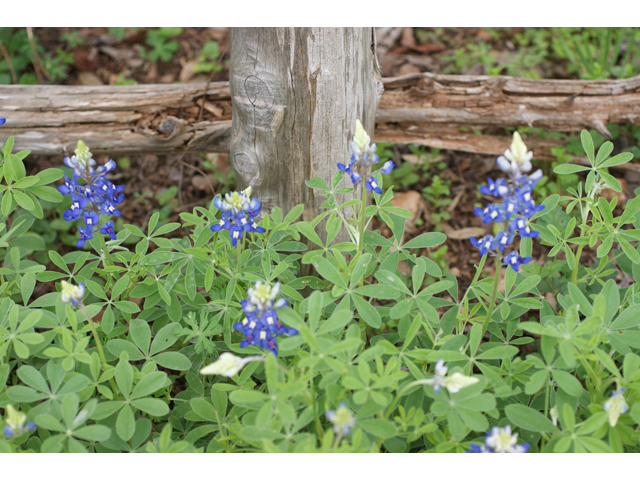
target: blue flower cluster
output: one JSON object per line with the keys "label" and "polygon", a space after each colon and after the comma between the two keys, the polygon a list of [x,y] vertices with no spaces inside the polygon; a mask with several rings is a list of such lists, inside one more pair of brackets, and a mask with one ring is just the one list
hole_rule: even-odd
{"label": "blue flower cluster", "polygon": [[250,199],[251,188],[249,186],[245,191],[229,193],[225,195],[225,200],[218,196],[214,200],[214,206],[223,212],[219,223],[210,227],[213,232],[217,232],[223,229],[228,231],[231,238],[232,246],[236,247],[238,240],[243,238],[245,232],[250,233],[250,232],[263,233],[267,231],[264,228],[257,225],[255,218],[260,212],[261,208],[260,201],[256,198]]}
{"label": "blue flower cluster", "polygon": [[500,427],[493,427],[491,431],[486,433],[485,441],[485,445],[470,444],[471,450],[468,450],[467,453],[526,453],[530,446],[527,442],[521,445],[517,445],[518,435],[512,433],[510,425],[506,425],[504,428]]}
{"label": "blue flower cluster", "polygon": [[111,239],[116,239],[113,221],[110,220],[100,225],[100,215],[122,216],[116,206],[124,200],[124,194],[119,194],[125,189],[123,185],[115,185],[106,179],[106,174],[116,168],[116,162],[112,160],[94,169],[96,163],[85,143],[80,140],[74,156],[65,158],[63,163],[74,171],[70,180],[65,173],[65,183],[57,188],[61,194],[71,196],[72,202],[71,207],[63,213],[63,218],[70,222],[82,219],[85,225],[78,228],[80,237],[77,243],[77,248],[82,248],[88,240],[92,239],[96,228],[98,228],[100,234],[109,235]]}
{"label": "blue flower cluster", "polygon": [[[355,185],[361,180],[361,175],[367,177],[365,188],[369,191],[374,191],[375,193],[382,194],[382,190],[376,179],[370,173],[370,169],[373,164],[379,163],[379,158],[376,153],[376,144],[371,144],[369,135],[367,134],[359,120],[357,120],[354,139],[351,143],[352,154],[349,165],[338,163],[338,169],[348,174]],[[394,169],[395,165],[393,161],[389,160],[378,171],[386,175]]]}
{"label": "blue flower cluster", "polygon": [[6,122],[6,118],[0,118],[0,125],[2,125]]}
{"label": "blue flower cluster", "polygon": [[[505,151],[505,156],[501,156],[496,160],[499,168],[509,174],[509,179],[501,178],[495,181],[488,179],[488,185],[479,187],[480,193],[502,199],[502,203],[490,204],[484,209],[475,206],[474,213],[486,224],[495,223],[500,226],[500,230],[495,237],[491,235],[487,235],[480,239],[470,238],[471,244],[478,249],[481,256],[489,253],[504,252],[505,248],[513,243],[516,235],[533,238],[538,236],[539,232],[531,229],[529,221],[532,216],[546,207],[540,205],[536,205],[532,196],[532,190],[542,177],[542,171],[538,170],[530,175],[525,174],[532,169],[530,161],[532,153],[526,151],[526,146],[516,131],[510,150]],[[533,257],[521,257],[516,249],[503,256],[502,262],[518,272],[520,266],[531,261]]]}
{"label": "blue flower cluster", "polygon": [[18,411],[9,403],[5,408],[6,416],[5,420],[4,435],[6,438],[10,438],[14,436],[19,436],[28,431],[32,431],[36,429],[36,425],[31,422],[27,422],[27,415]]}
{"label": "blue flower cluster", "polygon": [[272,287],[265,283],[257,281],[254,286],[248,290],[248,300],[241,300],[242,308],[246,316],[244,320],[233,325],[234,329],[242,332],[247,338],[240,343],[240,348],[245,348],[250,345],[268,349],[278,356],[276,335],[286,335],[291,336],[299,333],[296,329],[286,327],[279,320],[276,310],[287,305],[286,299],[282,298],[273,303],[281,287],[278,282]]}

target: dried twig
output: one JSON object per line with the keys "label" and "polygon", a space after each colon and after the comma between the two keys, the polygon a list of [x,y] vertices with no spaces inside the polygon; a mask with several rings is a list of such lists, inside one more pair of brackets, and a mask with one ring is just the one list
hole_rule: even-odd
{"label": "dried twig", "polygon": [[34,66],[35,73],[38,78],[39,83],[42,83],[42,78],[41,73],[44,74],[49,81],[52,81],[52,78],[48,71],[44,68],[39,55],[37,51],[37,47],[35,41],[32,27],[26,27],[30,45],[33,53],[33,57],[32,59]]}
{"label": "dried twig", "polygon": [[1,40],[0,42],[0,51],[4,57],[6,61],[12,77],[12,81],[15,85],[16,84],[18,83],[18,79],[12,63],[8,52],[5,48]]}

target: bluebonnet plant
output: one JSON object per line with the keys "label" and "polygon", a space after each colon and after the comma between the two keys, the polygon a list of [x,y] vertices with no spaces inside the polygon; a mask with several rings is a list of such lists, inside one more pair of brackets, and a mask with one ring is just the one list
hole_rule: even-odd
{"label": "bluebonnet plant", "polygon": [[456,393],[461,389],[479,382],[477,378],[466,376],[456,371],[453,375],[448,376],[448,367],[444,366],[444,361],[441,359],[436,362],[435,368],[434,377],[429,379],[421,379],[413,382],[413,385],[424,384],[432,386],[437,395],[440,391],[441,387],[445,387],[450,393]]}
{"label": "bluebonnet plant", "polygon": [[18,436],[27,431],[35,430],[36,426],[33,422],[26,422],[27,418],[26,414],[19,412],[9,403],[5,408],[7,414],[5,420],[4,435],[6,438],[10,438],[14,436]]}
{"label": "bluebonnet plant", "polygon": [[75,306],[82,303],[85,292],[85,285],[82,281],[77,286],[63,280],[61,283],[62,288],[61,293],[61,298],[63,302],[67,303],[71,302]]}
{"label": "bluebonnet plant", "polygon": [[336,410],[327,410],[326,415],[327,419],[333,424],[333,428],[336,433],[343,436],[348,435],[355,424],[356,420],[351,411],[347,408],[345,404],[342,402]]}
{"label": "bluebonnet plant", "polygon": [[[537,170],[531,174],[527,174],[532,168],[530,161],[533,153],[528,151],[519,134],[515,131],[510,149],[506,150],[504,156],[498,157],[497,162],[499,168],[510,175],[508,179],[500,178],[496,180],[488,179],[488,185],[479,187],[480,193],[502,199],[502,203],[490,204],[484,209],[478,207],[474,208],[475,215],[481,218],[484,224],[497,223],[501,229],[496,236],[488,235],[479,240],[474,237],[470,238],[471,245],[479,249],[481,256],[489,253],[502,255],[507,246],[512,245],[516,236],[534,238],[538,236],[539,232],[531,229],[529,221],[532,216],[546,207],[540,205],[536,205],[532,196],[532,190],[542,177],[542,170]],[[533,257],[521,257],[516,249],[502,256],[502,262],[519,272],[520,266],[531,261]]]}
{"label": "bluebonnet plant", "polygon": [[609,423],[611,427],[615,427],[620,416],[628,411],[628,406],[625,399],[623,395],[625,388],[621,388],[617,390],[612,392],[612,397],[604,403],[603,408],[607,412],[608,418]]}
{"label": "bluebonnet plant", "polygon": [[[72,157],[66,157],[64,161],[65,165],[74,170],[71,179],[65,174],[65,183],[57,188],[61,194],[71,196],[72,202],[71,207],[63,213],[63,218],[69,222],[81,220],[85,223],[78,228],[80,237],[77,243],[77,248],[82,248],[88,240],[92,239],[97,227],[100,234],[108,234],[112,240],[116,238],[113,227],[113,221],[111,220],[100,226],[100,215],[120,217],[121,213],[116,206],[124,200],[124,194],[120,193],[126,188],[122,185],[117,186],[106,179],[106,174],[116,168],[116,162],[111,159],[104,165],[94,168],[96,162],[88,148],[82,141],[78,141],[77,149]],[[85,181],[82,185],[79,180]]]}
{"label": "bluebonnet plant", "polygon": [[252,232],[261,233],[267,232],[264,228],[258,225],[255,220],[261,209],[260,201],[256,198],[250,198],[251,186],[242,192],[234,192],[226,194],[224,200],[218,196],[213,201],[215,207],[222,211],[221,219],[219,223],[210,227],[213,232],[217,232],[221,230],[227,230],[231,238],[232,246],[236,246],[239,240],[243,238],[244,234]]}
{"label": "bluebonnet plant", "polygon": [[518,435],[512,433],[510,425],[506,425],[504,428],[500,427],[493,427],[491,431],[486,433],[485,445],[478,445],[473,443],[470,445],[471,449],[466,452],[468,453],[526,453],[531,445],[527,443],[521,445],[517,445]]}
{"label": "bluebonnet plant", "polygon": [[[338,163],[337,165],[340,170],[348,174],[354,184],[359,183],[362,177],[366,177],[365,187],[367,191],[374,191],[375,193],[382,194],[382,190],[376,179],[370,173],[371,165],[379,163],[379,158],[376,153],[376,144],[371,144],[371,140],[369,136],[362,126],[361,122],[357,119],[354,139],[351,143],[352,154],[348,165]],[[378,171],[386,175],[390,173],[396,165],[390,159]]]}
{"label": "bluebonnet plant", "polygon": [[289,303],[284,298],[274,301],[279,292],[280,284],[276,283],[273,287],[258,280],[254,286],[247,291],[249,299],[240,301],[246,318],[240,322],[234,323],[233,328],[243,333],[246,338],[240,344],[241,349],[251,345],[267,349],[278,356],[276,335],[298,335],[297,329],[285,327],[278,318],[277,309],[285,306]]}

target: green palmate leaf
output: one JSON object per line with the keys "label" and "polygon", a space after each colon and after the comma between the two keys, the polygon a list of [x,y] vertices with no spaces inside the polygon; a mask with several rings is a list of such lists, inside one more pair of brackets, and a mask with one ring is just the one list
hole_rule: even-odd
{"label": "green palmate leaf", "polygon": [[604,179],[609,187],[610,188],[617,192],[621,192],[622,188],[620,183],[616,178],[609,174],[605,172],[599,171],[599,175]]}
{"label": "green palmate leaf", "polygon": [[66,430],[61,423],[53,417],[44,413],[43,415],[38,415],[35,419],[35,423],[40,427],[52,431],[59,431],[61,432]]}
{"label": "green palmate leaf", "polygon": [[395,299],[399,296],[399,292],[394,288],[386,285],[380,284],[373,285],[368,285],[355,289],[354,292],[359,294],[377,299]]}
{"label": "green palmate leaf", "polygon": [[369,325],[374,328],[379,328],[381,325],[381,317],[377,310],[368,302],[358,295],[352,295],[352,299],[361,318]]}
{"label": "green palmate leaf", "polygon": [[607,168],[627,163],[633,159],[633,153],[628,152],[624,152],[608,159],[598,166],[600,168]]}
{"label": "green palmate leaf", "polygon": [[446,241],[446,237],[443,233],[433,232],[422,234],[406,243],[402,246],[407,249],[411,248],[422,248],[433,247],[441,244]]}
{"label": "green palmate leaf", "polygon": [[511,358],[519,353],[519,348],[512,346],[498,346],[480,354],[475,358],[483,360],[493,360],[498,359]]}
{"label": "green palmate leaf", "polygon": [[217,423],[220,413],[216,414],[216,410],[213,405],[202,398],[195,398],[190,401],[191,407],[195,413],[207,421]]}
{"label": "green palmate leaf", "polygon": [[599,149],[597,153],[596,160],[596,165],[598,165],[603,161],[609,156],[613,149],[613,143],[609,141],[603,143]]}
{"label": "green palmate leaf", "polygon": [[148,374],[140,380],[133,390],[131,396],[132,399],[144,397],[154,393],[164,386],[167,381],[167,375],[163,372],[153,372]]}
{"label": "green palmate leaf", "polygon": [[624,310],[613,322],[610,328],[613,330],[619,330],[631,328],[640,325],[640,305],[633,305]]}
{"label": "green palmate leaf", "polygon": [[584,150],[586,154],[592,165],[596,164],[595,163],[594,152],[594,146],[592,138],[590,134],[587,130],[581,130],[581,142]]}
{"label": "green palmate leaf", "polygon": [[364,420],[358,421],[357,425],[364,430],[369,433],[377,437],[385,439],[386,438],[391,438],[397,434],[397,429],[393,422],[383,420],[373,419],[371,420]]}
{"label": "green palmate leaf", "polygon": [[324,278],[328,280],[337,285],[346,289],[347,285],[345,281],[340,274],[333,265],[325,258],[321,256],[317,256],[313,258],[312,263],[320,275]]}
{"label": "green palmate leaf", "polygon": [[534,432],[549,432],[554,433],[559,431],[548,418],[539,412],[523,405],[515,404],[510,404],[505,409],[505,413],[512,424],[520,428]]}
{"label": "green palmate leaf", "polygon": [[120,355],[120,359],[115,369],[115,377],[118,387],[122,393],[125,397],[129,397],[132,389],[133,381],[133,370],[131,366],[128,361],[128,356],[125,352]]}
{"label": "green palmate leaf", "polygon": [[233,403],[238,404],[249,404],[263,401],[269,398],[266,394],[260,392],[254,391],[240,390],[236,390],[230,393],[229,398]]}
{"label": "green palmate leaf", "polygon": [[554,173],[559,174],[570,174],[579,172],[589,170],[590,168],[586,166],[574,164],[563,164],[554,168]]}
{"label": "green palmate leaf", "polygon": [[568,394],[574,397],[578,397],[582,395],[583,389],[578,379],[566,372],[561,370],[552,370],[552,375],[558,386]]}
{"label": "green palmate leaf", "polygon": [[116,423],[116,433],[122,440],[127,441],[133,436],[135,429],[135,418],[132,410],[129,405],[125,405],[120,411],[117,418]]}
{"label": "green palmate leaf", "polygon": [[73,434],[76,437],[87,441],[96,442],[103,442],[109,439],[111,435],[111,431],[108,427],[101,425],[91,425],[75,430]]}
{"label": "green palmate leaf", "polygon": [[168,369],[180,371],[184,371],[188,370],[191,366],[191,361],[184,354],[177,352],[163,352],[153,357],[153,360],[157,362],[161,366]]}
{"label": "green palmate leaf", "polygon": [[162,416],[166,415],[171,411],[166,403],[159,399],[153,398],[139,398],[141,399],[133,400],[131,403],[134,407],[150,415],[157,416]]}
{"label": "green palmate leaf", "polygon": [[319,189],[324,191],[329,190],[329,188],[325,180],[320,177],[315,177],[311,179],[306,181],[305,184],[309,187],[315,189]]}

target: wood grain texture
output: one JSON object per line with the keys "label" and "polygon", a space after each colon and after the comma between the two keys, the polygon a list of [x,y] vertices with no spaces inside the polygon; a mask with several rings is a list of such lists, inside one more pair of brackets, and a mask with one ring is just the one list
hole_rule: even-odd
{"label": "wood grain texture", "polygon": [[[509,141],[492,135],[476,135],[461,131],[461,127],[483,131],[489,128],[527,125],[560,131],[578,131],[584,128],[595,128],[607,135],[605,125],[611,123],[640,123],[640,77],[616,80],[583,81],[577,80],[534,80],[508,77],[417,74],[403,77],[383,79],[384,89],[376,115],[375,141],[392,141],[491,154],[502,154]],[[112,86],[96,87],[70,86],[0,86],[0,116],[9,119],[0,129],[0,142],[4,142],[9,135],[16,135],[16,148],[32,150],[36,154],[57,155],[72,152],[78,139],[84,139],[96,153],[126,154],[143,153],[175,154],[183,152],[188,144],[191,152],[229,152],[231,131],[231,93],[227,81],[209,84]],[[287,30],[280,30],[275,42],[293,41],[282,45],[282,56],[301,55],[308,71],[290,87],[307,88],[317,96],[326,92],[328,80],[309,73],[318,70],[318,61],[303,52],[309,50]],[[304,108],[309,113],[315,104],[309,98],[294,105],[300,113]],[[346,98],[346,93],[330,97],[336,109]],[[362,78],[353,75],[343,88],[362,84]],[[352,120],[345,110],[338,122],[346,124]],[[323,115],[315,116],[316,121],[334,119]],[[322,61],[322,70],[329,79],[329,69]],[[328,146],[327,154],[335,154],[333,147]],[[541,155],[549,155],[548,149],[539,151]]]}

